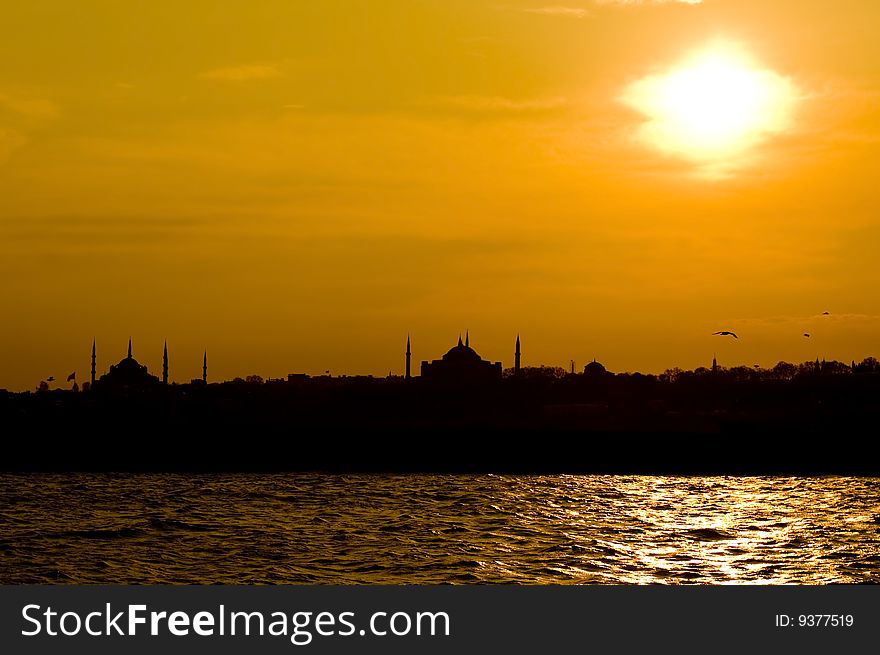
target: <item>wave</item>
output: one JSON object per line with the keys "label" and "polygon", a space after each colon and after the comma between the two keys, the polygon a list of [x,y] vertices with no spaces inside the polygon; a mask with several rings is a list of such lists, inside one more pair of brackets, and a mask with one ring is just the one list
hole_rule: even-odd
{"label": "wave", "polygon": [[92,539],[121,539],[134,537],[144,534],[144,530],[137,527],[120,527],[118,528],[112,528],[77,530],[56,533],[52,536],[63,538],[70,537]]}
{"label": "wave", "polygon": [[706,541],[715,541],[733,539],[734,535],[718,529],[712,528],[699,528],[697,529],[687,530],[684,534],[694,539]]}
{"label": "wave", "polygon": [[148,520],[148,526],[152,529],[162,531],[176,531],[209,532],[214,530],[213,526],[202,524],[189,523],[181,520],[173,519],[152,518]]}

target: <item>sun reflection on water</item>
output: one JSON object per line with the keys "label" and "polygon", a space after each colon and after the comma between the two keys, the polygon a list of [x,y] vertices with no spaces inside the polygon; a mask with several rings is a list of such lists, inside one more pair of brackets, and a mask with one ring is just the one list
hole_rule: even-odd
{"label": "sun reflection on water", "polygon": [[880,478],[725,478],[609,476],[279,475],[161,475],[113,476],[85,474],[26,476],[0,475],[0,550],[0,582],[178,583],[363,583],[367,584],[516,583],[810,584],[880,582]]}

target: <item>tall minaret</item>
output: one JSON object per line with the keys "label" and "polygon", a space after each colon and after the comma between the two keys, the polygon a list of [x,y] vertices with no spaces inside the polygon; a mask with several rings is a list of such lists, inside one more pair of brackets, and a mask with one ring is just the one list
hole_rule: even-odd
{"label": "tall minaret", "polygon": [[465,347],[469,347],[469,330],[466,331],[465,342]]}
{"label": "tall minaret", "polygon": [[712,369],[711,369],[713,374],[717,374],[718,368],[716,357],[714,353],[713,354]]}
{"label": "tall minaret", "polygon": [[521,356],[520,337],[518,334],[516,339],[515,354],[515,364],[514,368],[516,374],[519,374],[521,367]]}
{"label": "tall minaret", "polygon": [[130,337],[128,344],[128,351],[127,358],[130,359],[132,358],[132,346],[131,339]]}
{"label": "tall minaret", "polygon": [[167,339],[164,344],[163,357],[163,375],[162,373],[163,384],[168,385],[168,360]]}
{"label": "tall minaret", "polygon": [[95,385],[96,373],[96,341],[97,340],[93,339],[93,344],[91,356],[91,385]]}
{"label": "tall minaret", "polygon": [[206,350],[205,350],[203,358],[203,374],[202,379],[205,384],[207,381],[207,357]]}
{"label": "tall minaret", "polygon": [[405,378],[410,380],[411,376],[411,348],[410,335],[408,335],[407,340],[406,357]]}

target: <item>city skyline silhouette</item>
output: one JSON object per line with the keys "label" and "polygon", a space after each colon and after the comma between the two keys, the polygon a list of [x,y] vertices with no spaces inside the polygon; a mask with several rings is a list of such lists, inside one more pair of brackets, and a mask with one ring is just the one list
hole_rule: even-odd
{"label": "city skyline silhouette", "polygon": [[[6,464],[16,470],[55,470],[58,466],[90,470],[190,469],[209,470],[321,469],[461,472],[468,471],[777,474],[851,473],[873,471],[873,465],[858,455],[880,391],[880,363],[873,356],[848,363],[818,358],[797,364],[781,361],[772,367],[719,365],[717,356],[696,370],[667,369],[661,375],[610,371],[595,358],[580,369],[522,363],[529,344],[516,335],[513,368],[484,359],[473,346],[469,329],[441,357],[421,361],[420,375],[412,375],[413,338],[408,334],[400,361],[410,374],[375,376],[291,373],[275,378],[255,374],[227,379],[209,379],[207,351],[203,351],[201,375],[181,384],[169,379],[176,362],[163,341],[161,378],[137,360],[131,339],[124,357],[101,374],[93,363],[90,380],[77,383],[75,372],[66,377],[69,388],[53,389],[43,380],[35,391],[0,393],[0,422],[15,433],[27,430],[43,435],[39,451],[21,443]],[[248,452],[238,450],[235,458],[204,449],[219,434],[248,434]],[[126,451],[108,447],[122,431],[129,437],[140,436],[153,446],[133,460]],[[414,435],[446,444],[443,450],[424,458],[399,446]],[[804,439],[832,434],[841,447],[831,455],[800,448]],[[295,461],[268,459],[264,452],[279,434],[288,437],[276,447],[298,455]],[[327,429],[347,445],[343,453],[313,436]],[[505,445],[513,436],[539,438],[526,452]],[[85,438],[70,441],[60,437],[71,431]],[[536,447],[549,437],[558,447]],[[97,359],[97,345],[92,341],[92,363]]]}
{"label": "city skyline silhouette", "polygon": [[[425,373],[425,364],[430,370],[433,358],[423,359],[416,358],[416,367],[412,367],[412,334],[407,334],[405,350],[401,367],[390,366],[386,375],[363,374],[343,369],[333,371],[329,369],[308,372],[297,370],[295,365],[286,373],[274,376],[251,370],[239,373],[228,378],[215,378],[216,383],[253,376],[270,380],[283,379],[291,375],[307,377],[325,375],[368,377],[376,378],[389,377],[419,377]],[[98,379],[116,369],[118,365],[126,366],[128,361],[137,361],[132,356],[132,339],[129,337],[127,355],[116,364],[105,362],[100,368],[97,363],[97,339],[92,339],[90,378],[81,375],[77,378],[77,367],[67,376],[61,375],[61,371],[43,378],[38,386],[51,382],[57,383],[52,388],[61,389],[70,388],[70,382],[76,383],[78,389],[82,381],[92,385]],[[171,377],[169,371],[168,339],[163,339],[161,362],[162,383],[182,384],[189,382],[207,382],[208,349],[202,351],[198,375],[185,380],[185,376]],[[745,361],[722,363],[720,369],[739,368],[752,368],[758,370],[768,370],[782,365],[813,364],[817,366],[822,362],[832,362],[836,365],[845,366],[845,362],[816,355],[815,360],[809,359],[798,362],[791,362],[781,359],[770,365],[746,364]],[[516,334],[512,355],[509,360],[485,363],[492,364],[493,373],[489,377],[518,371],[521,366],[521,335]],[[470,346],[470,330],[467,329],[463,340],[459,333],[458,345],[432,363],[436,364],[450,357],[459,358],[463,355],[466,359],[470,357],[479,362],[484,361]],[[654,375],[667,374],[671,371],[689,370],[672,364],[656,372],[637,369],[619,372]],[[848,362],[850,370],[855,370],[857,363],[870,368],[875,359],[872,355],[852,359]],[[718,350],[713,348],[711,364],[696,365],[692,370],[708,369],[713,370],[719,367],[716,357]],[[547,362],[532,362],[529,368],[560,369],[565,367]],[[580,369],[597,360],[595,356],[576,368]],[[571,372],[575,373],[576,361],[571,359]],[[149,366],[138,364],[146,374]],[[8,391],[27,391],[27,389],[12,389]],[[192,368],[184,365],[184,370]]]}

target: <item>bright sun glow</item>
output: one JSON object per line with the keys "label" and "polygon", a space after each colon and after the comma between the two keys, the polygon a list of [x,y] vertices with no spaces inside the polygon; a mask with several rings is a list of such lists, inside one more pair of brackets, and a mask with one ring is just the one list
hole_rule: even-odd
{"label": "bright sun glow", "polygon": [[725,44],[714,46],[686,60],[665,73],[650,75],[635,82],[626,89],[621,101],[648,116],[648,121],[642,125],[640,136],[650,144],[666,152],[683,156],[718,169],[742,157],[745,151],[772,134],[781,132],[789,126],[791,111],[798,94],[795,86],[790,80],[772,71],[757,67],[741,48]]}

